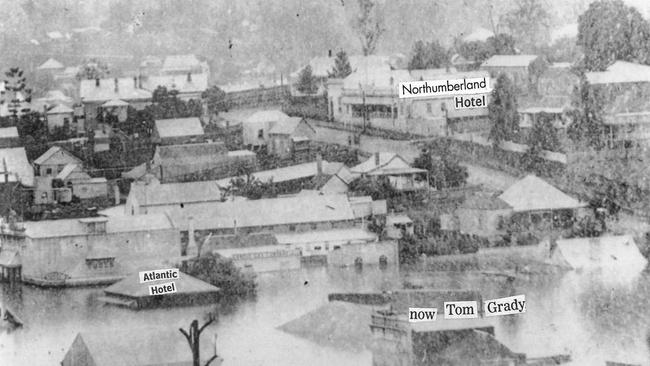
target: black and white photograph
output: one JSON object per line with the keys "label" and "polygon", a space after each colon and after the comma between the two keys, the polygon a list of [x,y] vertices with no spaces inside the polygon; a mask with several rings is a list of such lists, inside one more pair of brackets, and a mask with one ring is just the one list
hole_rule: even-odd
{"label": "black and white photograph", "polygon": [[650,0],[0,0],[0,366],[650,366]]}

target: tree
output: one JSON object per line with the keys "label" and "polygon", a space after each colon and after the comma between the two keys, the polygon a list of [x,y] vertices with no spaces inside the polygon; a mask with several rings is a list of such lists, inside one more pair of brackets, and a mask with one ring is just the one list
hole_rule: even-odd
{"label": "tree", "polygon": [[318,88],[316,84],[315,78],[313,77],[311,65],[306,65],[301,71],[299,75],[297,86],[297,90],[305,94],[314,94],[317,92]]}
{"label": "tree", "polygon": [[155,119],[181,118],[192,117],[199,117],[202,113],[202,106],[200,101],[194,100],[184,101],[178,97],[179,92],[173,89],[169,90],[163,86],[159,86],[152,92],[152,104],[146,107],[145,110]]}
{"label": "tree", "polygon": [[504,140],[510,140],[518,130],[518,123],[519,119],[517,111],[517,104],[514,84],[506,74],[501,73],[497,78],[496,84],[492,92],[488,109],[489,120],[492,124],[489,135],[489,139],[493,141],[494,145],[497,146]]}
{"label": "tree", "polygon": [[544,57],[538,57],[528,65],[529,87],[533,94],[538,94],[539,80],[541,76],[545,73],[549,66],[549,64]]}
{"label": "tree", "polygon": [[625,5],[621,0],[599,0],[590,4],[586,12],[578,17],[578,31],[577,44],[582,47],[584,54],[583,67],[589,71],[603,71],[616,60],[644,63],[650,62],[650,26],[640,13],[633,7]]}
{"label": "tree", "polygon": [[399,259],[400,263],[411,264],[417,261],[419,254],[418,245],[417,241],[415,237],[407,233],[403,233],[402,238],[398,240],[398,245]]}
{"label": "tree", "polygon": [[408,64],[408,70],[438,68],[447,66],[449,61],[449,52],[437,41],[424,43],[423,41],[417,41],[414,45],[411,58]]}
{"label": "tree", "polygon": [[505,55],[516,54],[516,50],[514,46],[514,39],[510,35],[501,33],[490,37],[485,41],[478,41],[462,42],[456,47],[459,54],[465,58],[473,61],[478,65],[490,57],[497,54]]}
{"label": "tree", "polygon": [[392,198],[396,196],[397,192],[387,179],[380,177],[376,178],[362,177],[355,180],[350,183],[350,191],[358,195],[367,196],[371,196],[373,200],[379,200]]}
{"label": "tree", "polygon": [[346,52],[342,50],[336,54],[335,63],[332,71],[328,73],[330,78],[337,78],[342,79],[348,76],[352,73],[352,69]]}
{"label": "tree", "polygon": [[254,278],[244,275],[238,267],[231,260],[212,253],[206,253],[198,257],[185,261],[182,266],[182,272],[209,283],[221,289],[221,293],[224,298],[242,298],[256,294],[256,284]]}
{"label": "tree", "polygon": [[107,64],[97,59],[91,59],[84,62],[76,76],[77,80],[84,80],[103,79],[107,77],[110,73],[109,68]]}
{"label": "tree", "polygon": [[209,88],[202,93],[202,98],[206,101],[207,105],[208,112],[212,115],[218,114],[218,112],[223,111],[228,111],[228,106],[226,100],[226,93],[222,89],[215,85]]}
{"label": "tree", "polygon": [[[190,348],[192,353],[193,362],[193,366],[201,366],[200,361],[200,336],[207,326],[214,322],[215,318],[211,312],[208,319],[203,325],[199,327],[198,320],[193,320],[191,324],[188,331],[186,331],[182,328],[179,328],[179,330],[184,336],[188,342]],[[218,358],[215,349],[215,354],[206,362],[204,366],[207,366],[216,359]]]}
{"label": "tree", "polygon": [[359,12],[353,23],[353,27],[358,33],[361,42],[363,55],[366,56],[371,55],[375,52],[380,38],[386,30],[382,13],[375,0],[358,0]]}
{"label": "tree", "polygon": [[413,167],[429,171],[429,184],[437,189],[442,189],[461,186],[465,184],[468,177],[467,168],[460,165],[457,161],[453,159],[447,143],[441,144],[436,152],[440,155],[435,159],[432,152],[427,150],[422,150],[419,156],[413,161]]}
{"label": "tree", "polygon": [[539,46],[546,44],[550,38],[549,32],[551,19],[550,15],[540,0],[517,0],[515,8],[503,16],[502,23],[506,25],[510,32],[515,38],[518,46],[527,52],[535,52]]}
{"label": "tree", "polygon": [[597,149],[601,148],[605,145],[604,137],[606,130],[603,117],[605,112],[604,107],[606,99],[602,88],[597,85],[590,85],[583,75],[578,86],[574,89],[573,98],[573,108],[572,116],[573,122],[568,129],[568,136],[575,142],[580,142]]}
{"label": "tree", "polygon": [[[23,71],[19,67],[14,67],[5,72],[5,89],[13,94],[12,95],[8,105],[8,109],[16,122],[19,114],[23,114],[29,112],[29,107],[24,107],[23,102],[31,102],[31,90],[26,88],[26,78]],[[26,96],[22,93],[28,94]]]}

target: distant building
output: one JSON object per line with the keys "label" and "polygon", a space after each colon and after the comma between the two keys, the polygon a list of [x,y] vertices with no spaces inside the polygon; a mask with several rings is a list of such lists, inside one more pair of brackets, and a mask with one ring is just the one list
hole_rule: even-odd
{"label": "distant building", "polygon": [[153,172],[162,183],[197,180],[206,180],[201,176],[205,176],[209,179],[216,179],[232,175],[236,168],[242,164],[252,168],[256,165],[256,154],[248,150],[228,151],[222,142],[208,142],[202,143],[175,145],[165,145],[157,146],[153,158]]}
{"label": "distant building", "polygon": [[650,66],[622,61],[617,61],[601,72],[589,72],[585,74],[590,88],[599,91],[602,95],[605,103],[603,121],[607,128],[603,137],[611,147],[620,147],[626,144],[637,145],[644,147],[650,145],[650,105],[648,97],[650,93]]}
{"label": "distant building", "polygon": [[12,127],[8,127],[0,128],[0,148],[8,148],[17,147],[21,145],[20,139],[17,128],[14,126]]}
{"label": "distant building", "polygon": [[34,187],[34,169],[30,164],[24,147],[15,147],[13,148],[0,148],[0,184],[13,183],[19,183],[24,186],[29,187]]}
{"label": "distant building", "polygon": [[381,153],[377,152],[368,159],[354,167],[350,168],[350,172],[362,177],[368,177],[376,179],[382,177],[387,178],[391,185],[396,189],[402,191],[411,191],[415,190],[428,189],[428,173],[426,170],[412,167],[398,154],[386,152]]}
{"label": "distant building", "polygon": [[72,195],[82,199],[88,199],[108,196],[108,183],[106,178],[102,177],[93,178],[88,173],[84,171],[81,165],[75,164],[69,164],[55,177],[64,184],[64,187],[70,188]]}
{"label": "distant building", "polygon": [[97,217],[77,219],[51,220],[19,223],[21,230],[3,230],[3,249],[12,250],[19,253],[21,260],[23,281],[36,284],[49,285],[71,285],[115,282],[134,270],[143,266],[154,266],[169,265],[166,261],[180,256],[180,234],[166,215],[140,215],[140,216],[106,217]]}
{"label": "distant building", "polygon": [[182,100],[187,101],[191,99],[198,100],[202,100],[202,93],[208,89],[208,74],[203,72],[197,73],[187,72],[186,74],[176,75],[143,76],[141,79],[143,83],[141,87],[152,92],[152,93],[159,87],[164,87],[169,91],[174,90],[178,92],[178,98]]}
{"label": "distant building", "polygon": [[270,234],[254,234],[252,235],[239,235],[227,237],[211,238],[204,243],[202,249],[203,252],[213,252],[230,259],[239,267],[245,270],[259,273],[259,272],[282,271],[301,269],[301,254],[300,250],[287,246],[279,245],[275,237]]}
{"label": "distant building", "polygon": [[311,141],[317,131],[308,123],[306,119],[298,117],[289,117],[278,121],[271,128],[268,133],[269,138],[268,149],[270,153],[282,158],[295,157],[299,158],[309,156]]}
{"label": "distant building", "polygon": [[73,132],[77,130],[76,126],[73,126],[74,116],[73,118],[74,111],[73,109],[61,104],[60,104],[46,112],[46,116],[48,131],[51,132],[57,127],[62,128],[66,128],[67,126],[68,131],[72,130]]}
{"label": "distant building", "polygon": [[53,74],[62,72],[65,68],[63,64],[56,60],[52,58],[50,58],[47,60],[42,64],[37,67],[38,71],[51,73]]}
{"label": "distant building", "polygon": [[158,213],[166,213],[178,210],[181,211],[185,208],[197,203],[220,202],[223,198],[223,193],[217,184],[213,181],[207,181],[176,183],[169,183],[161,184],[155,177],[147,177],[142,181],[137,181],[132,183],[126,203],[125,210],[125,215],[136,215]]}
{"label": "distant building", "polygon": [[[528,90],[529,84],[529,67],[533,61],[537,60],[540,57],[536,55],[494,55],[481,64],[480,69],[489,72],[490,76],[496,81],[497,77],[502,73],[506,74],[513,82],[515,86],[519,91],[524,92]],[[490,85],[496,85],[494,82]]]}
{"label": "distant building", "polygon": [[[156,330],[155,340],[143,342],[142,337],[143,332],[133,329],[126,330],[112,329],[106,332],[79,332],[75,337],[61,362],[61,366],[104,366],[121,365],[144,366],[192,366],[192,354],[184,337],[176,329]],[[215,353],[215,345],[203,339],[200,343],[202,360],[207,360]],[[210,365],[220,366],[223,360],[219,358]]]}
{"label": "distant building", "polygon": [[242,132],[244,145],[250,146],[254,149],[267,145],[269,137],[269,131],[278,121],[287,119],[289,116],[279,110],[264,110],[256,112],[242,120]]}
{"label": "distant building", "polygon": [[153,136],[154,140],[161,144],[169,145],[189,143],[202,141],[205,133],[200,120],[196,117],[191,117],[187,118],[165,119],[155,120],[154,131]]}
{"label": "distant building", "polygon": [[162,64],[161,73],[164,75],[186,75],[190,73],[197,73],[195,74],[203,73],[209,76],[210,70],[207,62],[202,62],[197,59],[195,55],[191,54],[184,55],[174,55],[166,56]]}
{"label": "distant building", "polygon": [[152,95],[150,91],[142,89],[139,85],[138,78],[124,78],[85,80],[80,81],[80,90],[79,95],[84,108],[84,112],[87,122],[91,123],[93,128],[98,115],[103,112],[103,105],[108,102],[120,100],[127,103],[134,108],[140,110],[151,103]]}
{"label": "distant building", "polygon": [[83,164],[82,160],[78,158],[64,149],[58,146],[53,146],[35,160],[34,163],[37,175],[42,177],[49,176],[55,177],[63,170],[66,165],[70,164],[77,165],[81,165]]}

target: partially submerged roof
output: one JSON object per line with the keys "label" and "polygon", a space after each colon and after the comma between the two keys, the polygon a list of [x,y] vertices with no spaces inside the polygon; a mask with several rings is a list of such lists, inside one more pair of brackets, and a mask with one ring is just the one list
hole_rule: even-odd
{"label": "partially submerged roof", "polygon": [[[149,286],[153,284],[168,282],[171,280],[160,280],[151,282],[141,283],[140,282],[138,273],[135,273],[110,286],[103,291],[107,294],[112,294],[131,297],[144,297],[149,296]],[[183,294],[210,293],[218,292],[219,288],[180,271],[179,278],[172,281],[176,283],[176,295]]]}
{"label": "partially submerged roof", "polygon": [[62,69],[65,67],[62,63],[52,58],[47,59],[44,63],[37,67],[38,70],[47,70]]}
{"label": "partially submerged roof", "polygon": [[[174,228],[172,223],[166,215],[158,214],[152,214],[148,215],[142,215],[118,217],[102,218],[106,220],[106,234],[129,232],[146,231],[169,230]],[[28,221],[24,222],[25,231],[25,235],[32,238],[44,238],[88,235],[86,224],[80,219],[64,219],[62,220],[54,220]]]}
{"label": "partially submerged roof", "polygon": [[569,196],[545,181],[533,175],[529,175],[515,183],[503,192],[499,197],[502,200],[512,207],[515,212],[546,210],[575,209],[585,207],[587,204]]}
{"label": "partially submerged roof", "polygon": [[25,147],[16,147],[14,148],[8,148],[0,149],[0,183],[4,183],[5,179],[9,182],[20,182],[22,185],[32,187],[34,184],[34,171],[27,158]]}
{"label": "partially submerged roof", "polygon": [[528,67],[530,63],[538,57],[537,55],[494,55],[482,63],[481,67]]}
{"label": "partially submerged roof", "polygon": [[558,240],[556,249],[552,255],[556,261],[556,264],[565,265],[575,269],[589,269],[624,268],[640,270],[646,266],[647,261],[640,252],[631,234],[622,236],[610,236],[591,238],[582,238]]}
{"label": "partially submerged roof", "polygon": [[616,61],[605,70],[607,71],[597,72],[588,72],[585,74],[588,81],[591,85],[601,84],[624,83],[650,82],[650,66],[641,64],[622,61]]}
{"label": "partially submerged roof", "polygon": [[377,235],[361,228],[347,228],[345,229],[340,229],[324,230],[295,233],[279,233],[274,235],[278,243],[283,244],[295,244],[321,242],[338,242],[343,241],[347,242],[364,241],[362,242],[372,241],[377,239]]}
{"label": "partially submerged roof", "polygon": [[187,118],[165,119],[155,120],[155,127],[159,137],[164,138],[182,137],[204,135],[204,130],[198,117],[194,117]]}

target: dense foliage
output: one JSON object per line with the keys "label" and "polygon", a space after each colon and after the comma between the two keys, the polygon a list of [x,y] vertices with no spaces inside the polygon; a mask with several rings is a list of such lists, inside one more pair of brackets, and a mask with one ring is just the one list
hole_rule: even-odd
{"label": "dense foliage", "polygon": [[497,146],[503,141],[507,141],[512,140],[513,135],[518,131],[519,116],[517,110],[516,90],[514,84],[506,74],[502,73],[497,77],[496,84],[491,94],[490,103],[488,107],[488,113],[491,126],[489,134],[489,139]]}
{"label": "dense foliage", "polygon": [[215,286],[221,288],[221,295],[226,298],[240,298],[250,296],[256,294],[256,284],[254,279],[250,276],[245,275],[231,260],[212,253],[206,253],[197,258],[191,259],[183,263],[181,267],[182,271],[190,275]]}
{"label": "dense foliage", "polygon": [[429,173],[429,184],[439,190],[447,188],[458,187],[463,186],[466,182],[468,175],[467,169],[459,164],[457,160],[453,158],[448,148],[444,142],[440,142],[439,147],[435,152],[440,155],[435,157],[431,151],[423,150],[413,163],[413,167],[427,170]]}
{"label": "dense foliage", "polygon": [[312,69],[310,65],[306,65],[301,71],[299,75],[296,87],[299,92],[306,94],[314,94],[318,91],[318,87],[315,79],[312,73]]}
{"label": "dense foliage", "polygon": [[424,43],[421,39],[414,44],[411,57],[408,64],[408,70],[423,69],[428,69],[439,68],[447,66],[449,62],[449,51],[437,41]]}
{"label": "dense foliage", "polygon": [[348,76],[352,73],[352,68],[349,61],[347,54],[345,51],[342,50],[336,53],[335,64],[332,70],[328,73],[330,78],[337,78],[342,79]]}

